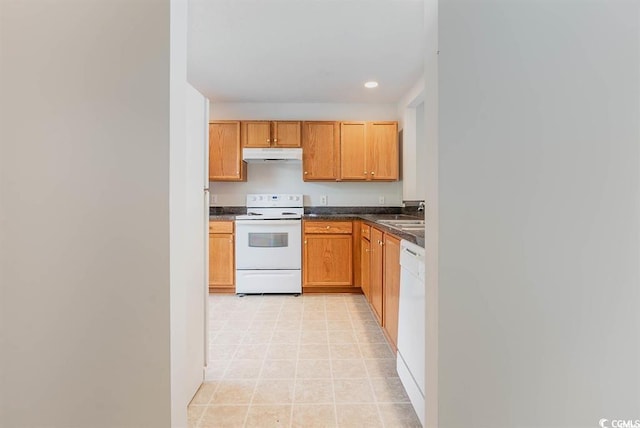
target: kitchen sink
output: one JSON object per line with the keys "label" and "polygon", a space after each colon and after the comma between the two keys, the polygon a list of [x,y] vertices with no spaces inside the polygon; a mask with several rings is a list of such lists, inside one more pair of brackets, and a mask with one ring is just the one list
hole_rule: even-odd
{"label": "kitchen sink", "polygon": [[412,219],[410,220],[398,219],[396,220],[378,220],[378,222],[386,225],[403,226],[411,226],[424,225],[424,220],[416,220]]}
{"label": "kitchen sink", "polygon": [[397,230],[411,232],[416,232],[423,231],[425,226],[424,220],[418,219],[393,219],[391,220],[378,220],[378,222],[386,226]]}

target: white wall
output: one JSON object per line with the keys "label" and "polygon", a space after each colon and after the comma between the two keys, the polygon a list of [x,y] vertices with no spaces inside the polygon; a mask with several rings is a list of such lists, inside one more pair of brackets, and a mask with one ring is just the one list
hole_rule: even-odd
{"label": "white wall", "polygon": [[438,56],[438,27],[439,23],[438,10],[439,0],[424,0],[425,24],[424,92],[424,139],[422,143],[425,149],[425,155],[421,164],[425,178],[425,248],[425,336],[425,427],[437,428],[439,423],[438,411],[439,407],[438,375],[439,371],[439,293],[439,170],[439,110],[438,89],[439,83]]}
{"label": "white wall", "polygon": [[[248,181],[240,183],[227,183],[215,182],[211,183],[211,195],[217,195],[217,202],[211,206],[245,206],[245,194],[250,193],[301,193],[305,195],[305,205],[320,205],[321,195],[328,195],[328,206],[400,206],[402,202],[402,182],[367,183],[329,182],[302,182],[302,164],[270,163],[272,164],[248,164]],[[287,119],[312,120],[398,120],[397,106],[393,104],[340,104],[312,103],[304,104],[282,103],[218,103],[212,102],[210,118],[215,120],[252,119],[283,120]],[[379,203],[380,196],[384,197],[384,204]]]}
{"label": "white wall", "polygon": [[600,419],[640,420],[640,269],[640,145],[639,116],[640,86],[640,3],[618,1],[441,1],[439,5],[439,113],[439,359],[439,427],[598,427]]}
{"label": "white wall", "polygon": [[398,115],[400,116],[399,127],[402,131],[402,159],[403,197],[405,201],[425,200],[425,193],[422,186],[425,180],[423,164],[425,160],[424,153],[424,135],[418,135],[418,131],[421,126],[424,130],[424,107],[421,113],[417,111],[418,106],[424,103],[425,93],[425,80],[422,76],[401,99],[398,103]]}
{"label": "white wall", "polygon": [[208,145],[205,136],[207,121],[204,97],[186,83],[187,37],[187,0],[171,0],[170,37],[170,161],[169,202],[170,224],[169,234],[170,246],[171,379],[171,426],[184,427],[187,422],[187,406],[203,380],[204,372],[204,306],[206,282],[205,278],[204,241],[209,229],[204,225],[207,216],[203,192],[206,176],[205,167],[205,152]]}
{"label": "white wall", "polygon": [[207,303],[208,287],[206,248],[208,244],[208,225],[209,205],[203,192],[208,179],[208,171],[205,167],[208,150],[207,132],[208,122],[208,101],[191,86],[187,84],[187,118],[186,129],[187,133],[186,172],[186,221],[184,229],[185,240],[182,261],[186,268],[185,287],[187,294],[185,305],[187,318],[186,329],[183,333],[186,340],[186,372],[183,379],[185,387],[183,397],[188,403],[203,380],[205,361],[205,308]]}
{"label": "white wall", "polygon": [[169,195],[169,1],[85,1],[28,2],[3,0],[0,16],[1,91],[0,162],[0,270],[1,298],[0,427],[166,427],[170,425],[170,352]]}
{"label": "white wall", "polygon": [[[401,185],[397,182],[366,183],[332,182],[302,182],[302,162],[293,163],[284,163],[248,164],[248,182],[231,183],[211,182],[211,191],[212,199],[217,194],[217,203],[212,203],[211,206],[243,206],[246,202],[245,196],[249,193],[299,193],[304,194],[304,206],[320,206],[320,199],[322,195],[327,195],[328,206],[401,206],[402,202]],[[379,203],[379,196],[385,197],[384,204]]]}
{"label": "white wall", "polygon": [[425,200],[426,195],[427,170],[424,166],[427,157],[426,130],[425,120],[426,120],[425,106],[424,101],[416,105],[415,112],[415,124],[416,144],[414,162],[417,166],[416,168],[415,189],[415,199],[420,200]]}
{"label": "white wall", "polygon": [[316,103],[225,103],[212,101],[210,115],[211,120],[257,120],[261,119],[268,120],[322,120],[355,121],[393,120],[399,120],[396,104]]}

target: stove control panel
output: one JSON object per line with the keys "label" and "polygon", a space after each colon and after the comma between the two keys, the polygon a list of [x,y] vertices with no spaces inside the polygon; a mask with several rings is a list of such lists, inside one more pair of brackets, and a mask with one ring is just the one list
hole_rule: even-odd
{"label": "stove control panel", "polygon": [[248,194],[246,198],[246,207],[303,207],[303,194]]}

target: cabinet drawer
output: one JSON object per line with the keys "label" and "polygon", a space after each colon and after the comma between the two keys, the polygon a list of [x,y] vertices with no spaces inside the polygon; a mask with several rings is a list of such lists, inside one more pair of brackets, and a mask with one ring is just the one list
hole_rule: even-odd
{"label": "cabinet drawer", "polygon": [[370,226],[363,223],[361,225],[361,235],[362,237],[368,239],[366,240],[370,240],[370,232],[371,228]]}
{"label": "cabinet drawer", "polygon": [[233,221],[209,221],[209,233],[226,233],[233,234]]}
{"label": "cabinet drawer", "polygon": [[304,224],[304,233],[315,234],[319,233],[334,234],[352,234],[352,222],[348,221],[306,221]]}

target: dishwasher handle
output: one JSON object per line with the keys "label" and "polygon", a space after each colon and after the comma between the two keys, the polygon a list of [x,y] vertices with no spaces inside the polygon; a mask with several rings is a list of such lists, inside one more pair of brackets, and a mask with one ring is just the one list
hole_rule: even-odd
{"label": "dishwasher handle", "polygon": [[401,240],[400,265],[404,267],[410,271],[415,275],[419,275],[420,265],[424,266],[424,249],[410,242],[405,240]]}
{"label": "dishwasher handle", "polygon": [[419,255],[417,253],[413,251],[408,248],[405,248],[404,251],[411,254],[416,257]]}

